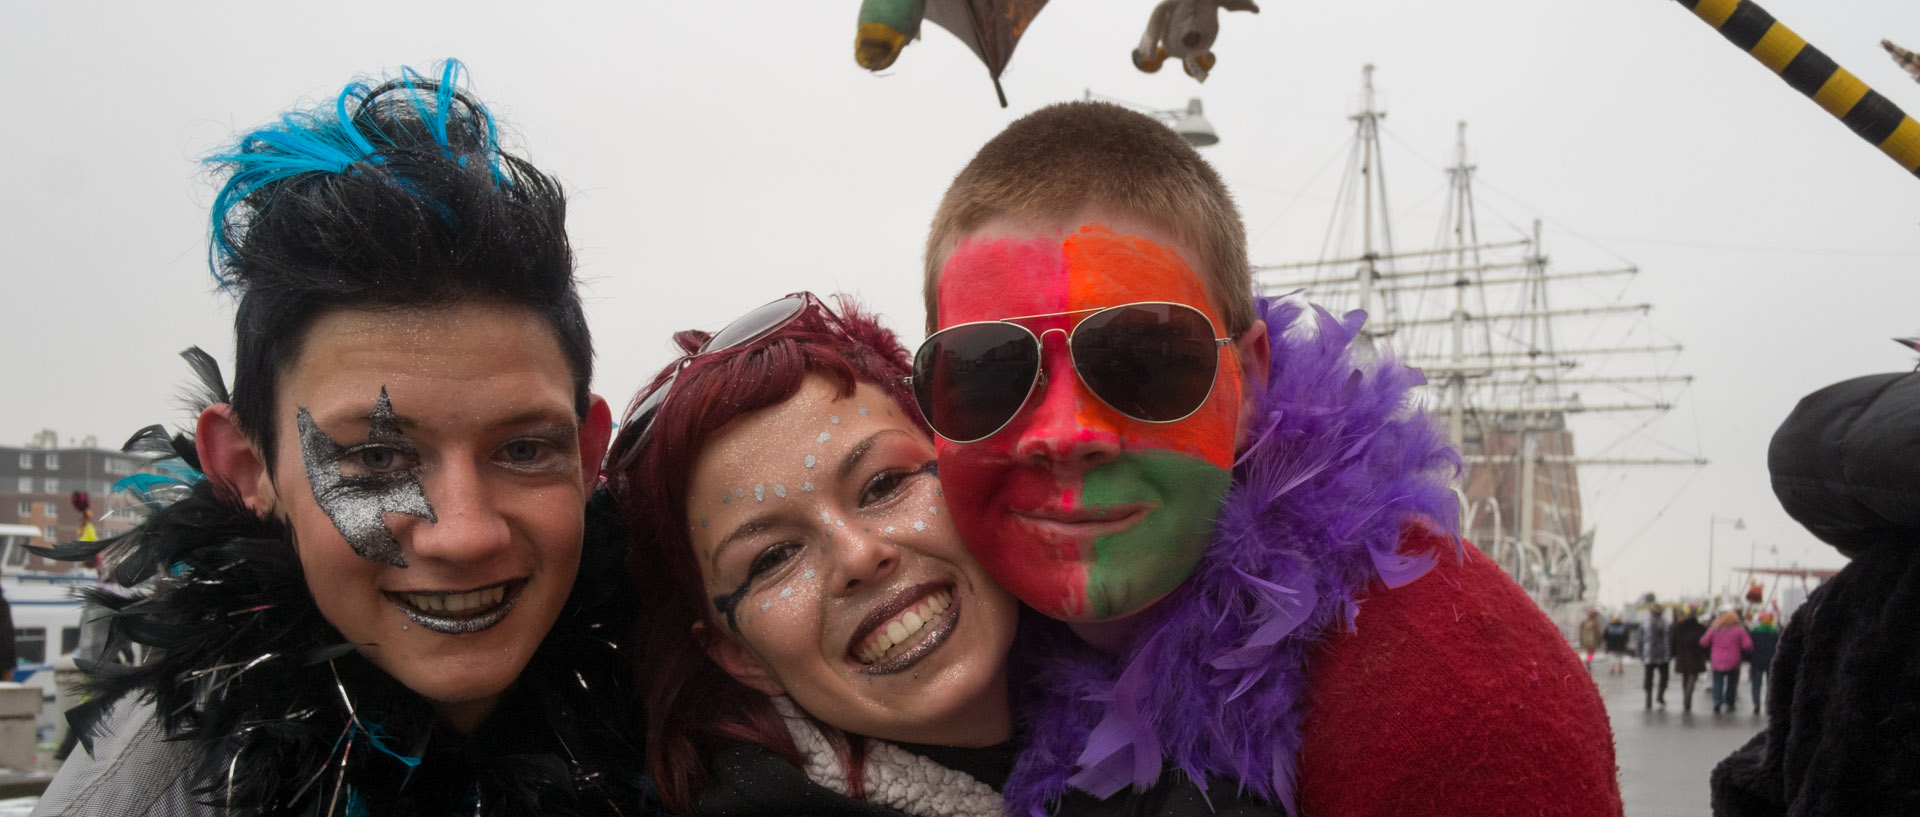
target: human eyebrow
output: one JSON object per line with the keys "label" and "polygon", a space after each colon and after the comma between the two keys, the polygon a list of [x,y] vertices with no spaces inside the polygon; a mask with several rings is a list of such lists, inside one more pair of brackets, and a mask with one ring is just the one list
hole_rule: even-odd
{"label": "human eyebrow", "polygon": [[558,416],[553,412],[540,409],[534,409],[515,413],[494,422],[497,427],[524,427],[525,431],[543,434],[572,436],[578,433],[579,424],[569,413],[564,417]]}
{"label": "human eyebrow", "polygon": [[849,478],[857,467],[862,459],[867,456],[880,438],[888,434],[907,434],[901,429],[888,428],[882,429],[863,439],[853,447],[843,459],[837,469],[837,478],[843,482]]}
{"label": "human eyebrow", "polygon": [[741,540],[764,532],[773,528],[777,522],[777,513],[769,512],[753,518],[735,528],[712,549],[709,559],[710,566],[717,574],[719,557],[729,546]]}

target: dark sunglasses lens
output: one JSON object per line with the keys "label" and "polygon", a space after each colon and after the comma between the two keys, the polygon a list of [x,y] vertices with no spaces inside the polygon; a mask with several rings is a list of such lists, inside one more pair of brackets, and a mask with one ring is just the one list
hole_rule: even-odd
{"label": "dark sunglasses lens", "polygon": [[1195,412],[1211,393],[1218,357],[1213,327],[1204,314],[1190,307],[1176,304],[1137,304],[1113,308],[1091,315],[1081,323],[1072,336],[1072,352],[1076,370],[1091,392],[1117,410],[1140,420],[1169,423]]}
{"label": "dark sunglasses lens", "polygon": [[637,453],[643,436],[667,398],[678,375],[678,370],[628,410],[618,430],[610,460],[620,467],[628,465]]}
{"label": "dark sunglasses lens", "polygon": [[701,353],[722,350],[751,342],[784,325],[806,308],[807,298],[802,295],[795,295],[769,303],[742,316],[713,335],[700,349]]}
{"label": "dark sunglasses lens", "polygon": [[949,440],[969,442],[986,438],[1012,419],[1023,406],[1039,372],[1039,348],[1032,335],[1014,324],[984,323],[957,327],[934,334],[917,352],[914,363],[914,396],[929,425]]}

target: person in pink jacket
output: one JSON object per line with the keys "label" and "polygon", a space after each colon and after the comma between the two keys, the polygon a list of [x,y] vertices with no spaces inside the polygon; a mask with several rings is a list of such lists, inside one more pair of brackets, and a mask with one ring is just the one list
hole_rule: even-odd
{"label": "person in pink jacket", "polygon": [[1701,645],[1710,649],[1709,664],[1712,670],[1712,687],[1716,715],[1723,710],[1732,713],[1735,709],[1734,695],[1737,687],[1738,673],[1743,653],[1753,648],[1752,639],[1740,622],[1739,616],[1730,610],[1721,614],[1700,641]]}

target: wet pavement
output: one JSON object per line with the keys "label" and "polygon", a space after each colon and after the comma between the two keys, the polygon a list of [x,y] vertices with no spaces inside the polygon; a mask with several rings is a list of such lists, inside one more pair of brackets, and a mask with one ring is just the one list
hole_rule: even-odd
{"label": "wet pavement", "polygon": [[1737,712],[1714,715],[1710,694],[1711,673],[1703,673],[1694,691],[1692,713],[1683,713],[1679,675],[1673,674],[1666,696],[1667,708],[1645,709],[1642,664],[1628,659],[1623,674],[1609,674],[1606,656],[1596,656],[1592,674],[1604,698],[1615,737],[1621,787],[1627,817],[1698,817],[1709,814],[1708,780],[1712,767],[1764,728],[1764,715],[1754,714],[1744,666]]}

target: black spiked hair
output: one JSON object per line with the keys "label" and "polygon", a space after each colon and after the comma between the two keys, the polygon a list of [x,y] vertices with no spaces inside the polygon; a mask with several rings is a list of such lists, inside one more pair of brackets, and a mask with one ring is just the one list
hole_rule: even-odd
{"label": "black spiked hair", "polygon": [[433,80],[408,69],[377,86],[361,80],[346,87],[332,104],[284,114],[277,122],[243,135],[231,149],[206,160],[225,181],[212,210],[211,267],[220,284],[238,297],[232,406],[242,429],[272,465],[277,380],[297,361],[314,320],[337,309],[430,309],[478,299],[526,307],[547,319],[572,370],[576,411],[585,416],[592,365],[591,343],[575,281],[561,186],[525,160],[501,150],[492,115],[460,87],[460,63],[448,60]]}

